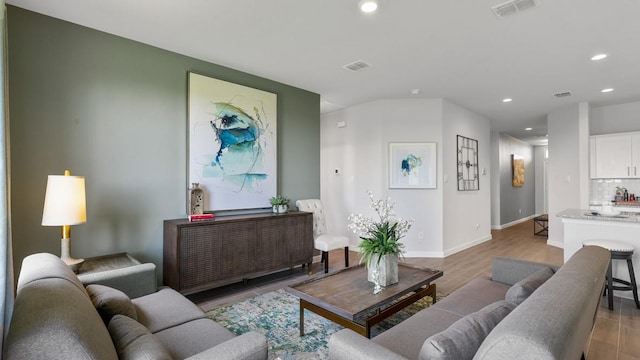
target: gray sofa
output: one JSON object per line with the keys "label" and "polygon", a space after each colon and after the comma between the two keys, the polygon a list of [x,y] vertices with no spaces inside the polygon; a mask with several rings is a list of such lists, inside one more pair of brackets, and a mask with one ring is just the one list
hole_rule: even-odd
{"label": "gray sofa", "polygon": [[264,335],[251,331],[238,337],[208,318],[201,309],[177,292],[169,288],[163,288],[156,292],[132,299],[122,292],[102,285],[89,285],[85,288],[74,273],[57,256],[43,253],[28,256],[24,259],[18,283],[14,309],[4,348],[3,359],[162,359],[267,359],[267,343]]}
{"label": "gray sofa", "polygon": [[432,306],[415,314],[408,319],[370,340],[346,328],[336,333],[329,339],[329,355],[332,360],[382,359],[387,360],[414,359],[502,359],[561,360],[580,359],[594,324],[595,316],[601,296],[610,255],[604,248],[588,246],[581,249],[560,268],[516,259],[494,258],[491,278],[481,277],[473,280]]}

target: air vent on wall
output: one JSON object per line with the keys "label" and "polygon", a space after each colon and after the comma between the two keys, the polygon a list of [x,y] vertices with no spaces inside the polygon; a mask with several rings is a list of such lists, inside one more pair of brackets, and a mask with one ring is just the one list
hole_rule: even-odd
{"label": "air vent on wall", "polygon": [[539,0],[511,0],[506,2],[492,7],[492,10],[496,16],[501,17],[516,14],[527,9],[529,9],[539,5]]}
{"label": "air vent on wall", "polygon": [[553,94],[554,97],[558,98],[567,97],[571,96],[571,95],[570,91],[564,91],[566,92],[561,92]]}
{"label": "air vent on wall", "polygon": [[365,69],[371,67],[371,65],[361,60],[356,61],[343,66],[344,68],[354,72],[360,71]]}

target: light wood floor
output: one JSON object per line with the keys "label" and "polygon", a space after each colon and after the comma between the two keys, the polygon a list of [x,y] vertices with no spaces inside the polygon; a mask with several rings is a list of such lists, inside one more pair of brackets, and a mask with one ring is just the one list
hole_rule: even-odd
{"label": "light wood floor", "polygon": [[[496,256],[512,257],[558,265],[563,264],[563,250],[546,244],[547,237],[533,235],[533,221],[528,221],[502,230],[491,231],[494,239],[444,258],[406,258],[407,262],[443,270],[445,276],[435,281],[439,293],[451,293],[475,277],[491,273],[491,259]],[[627,299],[615,298],[614,310],[610,311],[606,306],[607,300],[603,298],[590,341],[585,350],[587,360],[640,360],[640,312],[632,301]],[[195,302],[206,311],[231,303],[282,288],[308,278],[306,269],[296,268],[249,281],[246,285],[241,283],[189,296],[191,300]],[[330,271],[344,267],[344,257],[342,249],[330,252]],[[312,267],[315,276],[322,276],[322,264],[314,263]],[[358,255],[355,251],[350,253],[351,264],[357,264]]]}

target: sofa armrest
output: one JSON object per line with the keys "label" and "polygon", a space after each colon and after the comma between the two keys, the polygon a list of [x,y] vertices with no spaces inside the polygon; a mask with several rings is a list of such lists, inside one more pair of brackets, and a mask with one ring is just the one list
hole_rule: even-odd
{"label": "sofa armrest", "polygon": [[558,270],[558,266],[530,261],[519,259],[499,257],[494,257],[492,264],[492,280],[498,282],[510,285],[512,285],[533,273],[542,268],[549,267],[555,272]]}
{"label": "sofa armrest", "polygon": [[268,355],[267,340],[263,334],[255,331],[251,331],[217,345],[209,349],[194,355],[185,360],[203,360],[207,359],[226,360],[266,360]]}
{"label": "sofa armrest", "polygon": [[360,335],[349,329],[343,329],[332,335],[329,340],[329,359],[334,360],[407,360],[407,359],[388,349]]}
{"label": "sofa armrest", "polygon": [[156,266],[152,263],[144,263],[136,265],[120,268],[92,273],[83,274],[79,274],[78,277],[85,286],[91,284],[98,284],[108,286],[120,290],[126,294],[131,298],[137,298],[157,291]]}

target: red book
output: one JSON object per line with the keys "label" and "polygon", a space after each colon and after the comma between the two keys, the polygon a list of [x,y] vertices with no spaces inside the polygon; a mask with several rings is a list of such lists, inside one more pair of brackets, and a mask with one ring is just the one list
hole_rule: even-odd
{"label": "red book", "polygon": [[190,221],[200,221],[211,220],[215,219],[215,215],[213,214],[199,214],[197,215],[188,215],[189,222]]}

